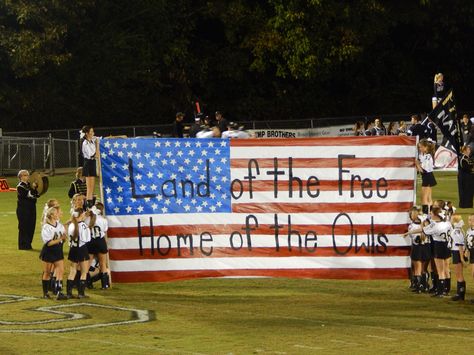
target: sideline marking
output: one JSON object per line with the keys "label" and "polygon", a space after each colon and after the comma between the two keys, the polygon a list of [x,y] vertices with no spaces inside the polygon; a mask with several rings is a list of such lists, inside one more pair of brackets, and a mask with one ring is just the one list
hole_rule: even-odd
{"label": "sideline marking", "polygon": [[381,339],[388,340],[397,340],[397,339],[389,337],[382,336],[370,335],[366,335],[366,337]]}
{"label": "sideline marking", "polygon": [[469,328],[459,327],[453,327],[449,326],[441,325],[438,324],[438,328],[448,329],[455,330],[473,330]]}
{"label": "sideline marking", "polygon": [[362,344],[354,342],[350,342],[339,340],[329,340],[334,343],[338,343],[348,345],[354,345],[358,346],[362,345]]}
{"label": "sideline marking", "polygon": [[318,350],[322,350],[325,348],[323,347],[307,346],[305,345],[295,344],[294,347],[298,348],[307,349]]}
{"label": "sideline marking", "polygon": [[[132,314],[131,319],[128,320],[105,323],[90,324],[81,326],[69,327],[58,329],[0,329],[0,333],[61,333],[86,329],[128,324],[148,322],[152,319],[153,312],[146,310],[97,304],[84,302],[85,303],[62,304],[58,305],[38,307],[30,310],[56,314],[65,316],[66,318],[35,321],[0,321],[0,325],[26,325],[45,324],[55,322],[62,322],[82,319],[87,318],[85,314],[79,313],[67,312],[58,310],[58,309],[74,307],[81,307],[86,306],[125,311],[131,312]],[[40,298],[14,295],[10,295],[0,294],[0,298],[2,297],[11,298],[8,300],[0,301],[0,304],[5,304],[33,300],[40,300]]]}

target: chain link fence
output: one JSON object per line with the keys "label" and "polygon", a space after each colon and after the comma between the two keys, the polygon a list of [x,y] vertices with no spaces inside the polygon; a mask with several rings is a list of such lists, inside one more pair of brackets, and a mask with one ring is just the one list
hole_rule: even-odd
{"label": "chain link fence", "polygon": [[6,175],[15,174],[21,169],[48,171],[50,175],[54,175],[56,169],[76,167],[78,164],[78,141],[65,139],[54,138],[51,134],[45,137],[28,137],[6,136],[0,136],[0,175]]}

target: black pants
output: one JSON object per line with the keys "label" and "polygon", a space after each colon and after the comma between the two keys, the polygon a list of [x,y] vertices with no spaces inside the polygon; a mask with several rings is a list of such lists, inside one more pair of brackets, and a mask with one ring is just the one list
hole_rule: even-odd
{"label": "black pants", "polygon": [[32,244],[33,236],[35,231],[36,217],[36,207],[35,205],[32,207],[29,206],[25,207],[18,207],[16,213],[17,213],[19,234],[18,235],[18,247],[20,250],[25,249],[32,249]]}
{"label": "black pants", "polygon": [[469,173],[458,170],[458,181],[459,203],[459,208],[473,208],[474,186],[474,174]]}

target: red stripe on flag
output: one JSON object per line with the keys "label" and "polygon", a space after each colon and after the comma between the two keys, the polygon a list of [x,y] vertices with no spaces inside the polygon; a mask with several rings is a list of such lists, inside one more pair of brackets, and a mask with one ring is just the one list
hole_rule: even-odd
{"label": "red stripe on flag", "polygon": [[[233,232],[237,231],[245,234],[245,227],[243,224],[207,225],[194,225],[158,225],[153,227],[154,236],[157,237],[163,234],[170,236],[180,234],[186,234],[199,235],[205,231],[213,235],[220,234],[225,234],[229,235]],[[332,225],[304,225],[292,224],[291,229],[299,231],[303,235],[310,231],[317,232],[318,235],[332,235],[333,232]],[[108,229],[108,238],[137,238],[138,232],[137,227],[116,227]],[[374,235],[381,233],[386,234],[401,234],[407,232],[407,224],[395,224],[391,225],[379,224],[374,224]],[[275,228],[270,228],[271,224],[259,224],[259,226],[252,230],[252,235],[268,235],[269,238],[274,238]],[[350,236],[351,232],[350,225],[341,225],[334,226],[334,234],[338,236],[343,235]],[[366,234],[371,228],[371,224],[361,225],[353,225],[353,232],[362,235]],[[287,220],[280,218],[278,223],[284,226],[279,229],[279,235],[285,235],[288,231]],[[150,235],[151,231],[147,220],[143,221],[141,229],[142,235]],[[340,223],[347,223],[347,219],[341,216]]]}
{"label": "red stripe on flag", "polygon": [[[414,184],[413,180],[387,180],[386,187],[383,187],[382,190],[392,191],[397,190],[414,190]],[[339,182],[336,180],[320,180],[317,186],[314,185],[314,180],[311,180],[310,190],[314,193],[317,189],[321,191],[338,191],[339,187]],[[252,183],[252,191],[274,191],[274,180],[254,180]],[[279,180],[277,183],[278,191],[289,191],[289,180]],[[342,181],[342,191],[351,191],[351,182],[346,180]],[[299,185],[297,181],[293,181],[292,184],[294,192],[297,196],[299,189]],[[356,180],[352,189],[357,192],[361,190],[360,186],[362,184]],[[249,181],[242,181],[243,191],[249,191]],[[232,188],[234,192],[240,191],[240,186],[233,183]],[[301,182],[305,193],[307,188],[307,181],[305,180]],[[377,187],[377,180],[371,180],[372,186]]]}
{"label": "red stripe on flag", "polygon": [[235,213],[356,213],[371,212],[375,213],[380,212],[405,212],[414,204],[410,202],[372,203],[366,202],[368,203],[355,203],[351,204],[345,203],[271,203],[244,203],[240,204],[234,203],[231,210]]}
{"label": "red stripe on flag", "polygon": [[223,277],[230,276],[243,277],[247,276],[262,277],[308,278],[331,279],[356,279],[360,280],[375,279],[408,279],[408,268],[401,268],[358,269],[350,268],[343,268],[341,269],[262,269],[254,269],[250,270],[246,269],[220,270],[204,270],[194,271],[190,270],[178,271],[150,271],[128,272],[116,272],[112,271],[112,280],[115,282],[156,282],[178,280],[212,277]]}
{"label": "red stripe on flag", "polygon": [[285,139],[238,139],[230,140],[230,147],[255,147],[255,149],[260,149],[267,146],[367,146],[380,145],[384,146],[391,145],[399,145],[414,146],[416,143],[416,137],[400,136],[379,136],[361,137],[352,136],[350,137],[331,137],[307,138]]}
{"label": "red stripe on flag", "polygon": [[[359,246],[360,250],[356,251],[354,245],[348,252],[343,255],[337,253],[333,247],[324,247],[316,248],[314,252],[310,252],[305,249],[304,244],[301,250],[296,246],[292,246],[291,252],[287,246],[280,246],[279,252],[274,248],[252,248],[252,251],[245,248],[237,250],[230,248],[213,248],[211,256],[202,254],[199,247],[194,247],[193,254],[190,253],[190,249],[184,246],[178,251],[178,248],[169,249],[165,248],[160,251],[166,256],[161,254],[156,249],[152,255],[150,248],[143,249],[143,255],[140,255],[139,249],[129,249],[123,250],[117,249],[109,251],[110,259],[114,261],[135,260],[169,259],[174,258],[205,258],[228,257],[276,257],[274,258],[283,257],[295,256],[302,257],[341,257],[356,256],[358,257],[371,256],[375,257],[382,254],[376,254],[376,250],[371,248],[368,250]],[[411,250],[409,246],[396,246],[383,248],[379,246],[379,250],[384,249],[383,256],[408,256]],[[349,247],[339,246],[338,249],[341,253],[346,251]]]}
{"label": "red stripe on flag", "polygon": [[[344,167],[359,168],[385,168],[389,167],[398,168],[409,168],[415,166],[415,158],[364,158],[344,159]],[[334,158],[292,158],[292,168],[337,168],[339,165],[338,159]],[[247,168],[249,163],[249,159],[231,159],[231,168]],[[257,159],[259,168],[274,168],[274,159],[263,158],[265,159]],[[289,159],[285,158],[278,158],[278,168],[289,168]]]}

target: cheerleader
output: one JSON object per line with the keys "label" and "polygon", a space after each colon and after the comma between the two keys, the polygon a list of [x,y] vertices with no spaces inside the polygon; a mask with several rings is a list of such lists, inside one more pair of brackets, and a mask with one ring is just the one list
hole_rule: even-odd
{"label": "cheerleader", "polygon": [[[43,210],[42,218],[41,219],[41,225],[43,225],[47,223],[46,218],[46,213],[49,208],[54,207],[58,208],[60,207],[59,202],[57,199],[49,199],[45,204]],[[61,216],[59,216],[59,218],[60,220]]]}
{"label": "cheerleader", "polygon": [[431,221],[426,221],[422,231],[428,236],[431,236],[433,243],[434,260],[439,279],[437,285],[437,289],[434,296],[441,297],[446,296],[448,292],[449,265],[450,251],[448,245],[452,228],[451,223],[444,221],[441,214],[442,210],[438,207],[433,207],[431,213]]}
{"label": "cheerleader", "polygon": [[[466,255],[468,258],[469,262],[471,265],[471,275],[474,279],[474,214],[471,214],[468,219],[469,227],[466,232]],[[471,303],[474,303],[474,300],[471,300]]]}
{"label": "cheerleader", "polygon": [[445,83],[444,82],[444,77],[442,73],[436,73],[434,77],[434,90],[432,100],[432,108],[434,109],[437,105],[443,98],[447,92]]}
{"label": "cheerleader", "polygon": [[71,201],[71,214],[77,209],[86,209],[86,198],[84,195],[80,194],[74,194]]}
{"label": "cheerleader", "polygon": [[87,207],[93,207],[93,195],[95,187],[95,177],[97,176],[96,165],[96,158],[98,139],[94,135],[94,129],[90,126],[84,126],[81,130],[81,138],[83,138],[82,147],[81,146],[83,157],[84,157],[83,174],[86,180],[86,191]]}
{"label": "cheerleader", "polygon": [[421,214],[421,210],[415,205],[409,212],[410,223],[408,228],[408,232],[403,235],[405,237],[410,236],[412,242],[411,257],[414,279],[413,292],[419,293],[428,291],[428,279],[427,275],[424,271],[424,266],[431,256],[429,242],[427,238],[421,231],[421,225],[424,220],[424,216]]}
{"label": "cheerleader", "polygon": [[59,221],[59,208],[52,207],[47,210],[46,215],[46,222],[42,228],[41,235],[44,245],[41,251],[40,256],[43,272],[42,276],[43,298],[50,298],[48,292],[48,288],[50,281],[50,271],[53,266],[57,277],[55,288],[56,296],[58,300],[68,299],[62,292],[62,280],[64,269],[63,259],[64,259],[62,246],[64,241],[66,240],[65,228]]}
{"label": "cheerleader", "polygon": [[460,215],[456,214],[452,216],[452,224],[454,228],[451,234],[451,242],[452,262],[454,266],[457,282],[457,291],[455,295],[451,298],[454,301],[464,300],[465,296],[466,288],[466,284],[463,275],[463,267],[466,263],[464,259],[464,234],[462,229],[464,222]]}
{"label": "cheerleader", "polygon": [[[46,224],[47,223],[46,214],[49,208],[54,207],[58,209],[59,214],[58,219],[60,220],[62,216],[62,212],[60,208],[59,201],[56,199],[50,199],[45,203],[41,220],[41,224],[42,226]],[[49,290],[53,291],[53,293],[55,293],[56,281],[57,277],[54,271],[54,266],[55,265],[51,264],[50,277],[50,281]]]}
{"label": "cheerleader", "polygon": [[432,187],[437,185],[437,183],[433,173],[434,163],[433,154],[434,156],[434,145],[429,140],[423,139],[418,143],[419,153],[419,158],[415,161],[417,170],[421,173],[422,181],[422,189],[421,193],[422,207],[423,213],[428,214],[430,206],[432,205]]}
{"label": "cheerleader", "polygon": [[71,221],[68,228],[69,244],[70,248],[69,253],[68,260],[70,260],[70,270],[67,282],[67,298],[72,298],[72,291],[77,270],[80,270],[80,279],[78,287],[78,298],[82,298],[86,297],[85,295],[86,279],[89,267],[89,256],[87,248],[87,244],[90,240],[90,231],[88,227],[84,222],[87,213],[82,209],[76,209],[71,217]]}
{"label": "cheerleader", "polygon": [[105,237],[108,229],[108,221],[103,217],[104,209],[104,205],[99,202],[90,210],[93,214],[89,225],[92,231],[92,236],[91,240],[88,244],[88,248],[91,258],[91,264],[95,255],[98,259],[100,270],[99,275],[101,282],[101,289],[108,289],[110,286],[110,280],[108,272],[107,261],[108,251],[106,239]]}

